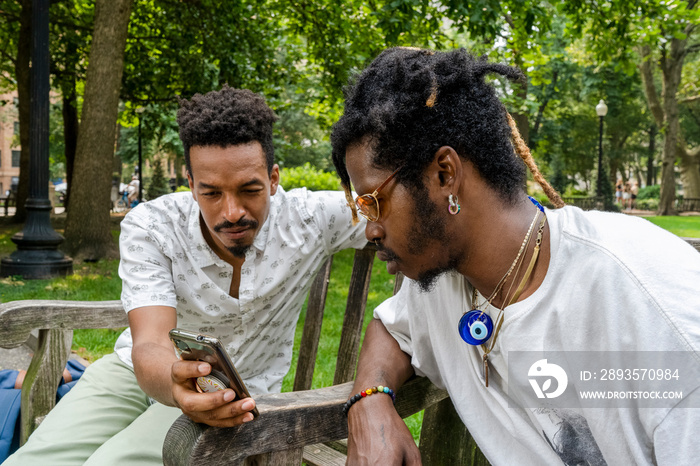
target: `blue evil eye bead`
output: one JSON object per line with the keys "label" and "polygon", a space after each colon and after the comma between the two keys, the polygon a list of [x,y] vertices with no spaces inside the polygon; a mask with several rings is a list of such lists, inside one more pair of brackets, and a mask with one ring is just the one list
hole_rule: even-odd
{"label": "blue evil eye bead", "polygon": [[471,310],[463,315],[459,322],[458,328],[461,338],[467,343],[471,345],[480,345],[489,339],[493,330],[493,323],[491,318],[486,314],[479,310]]}

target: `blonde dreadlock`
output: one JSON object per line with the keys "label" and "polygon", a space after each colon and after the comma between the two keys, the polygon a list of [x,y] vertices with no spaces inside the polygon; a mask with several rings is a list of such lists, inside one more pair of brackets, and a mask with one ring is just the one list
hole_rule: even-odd
{"label": "blonde dreadlock", "polygon": [[557,191],[548,183],[539,170],[533,158],[529,149],[522,138],[515,122],[510,114],[506,111],[507,120],[512,132],[512,140],[516,151],[532,174],[535,181],[541,186],[548,198],[555,208],[560,208],[565,206],[564,202]]}

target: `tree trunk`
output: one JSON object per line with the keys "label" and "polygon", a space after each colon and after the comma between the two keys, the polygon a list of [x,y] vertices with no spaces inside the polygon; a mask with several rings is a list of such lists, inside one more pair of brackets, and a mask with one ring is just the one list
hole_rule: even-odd
{"label": "tree trunk", "polygon": [[64,128],[64,141],[66,165],[65,164],[67,189],[64,201],[64,205],[67,211],[71,192],[73,174],[79,127],[79,122],[77,108],[77,100],[75,66],[74,60],[77,60],[77,53],[75,49],[75,44],[69,43],[70,49],[67,56],[70,63],[66,63],[66,80],[62,84],[62,113]]}
{"label": "tree trunk", "polygon": [[116,255],[117,249],[110,232],[110,201],[112,160],[115,146],[115,135],[124,56],[129,19],[133,0],[96,0],[93,41],[90,53],[86,81],[81,128],[79,132],[73,176],[71,207],[67,215],[64,249],[77,260],[93,260]]}
{"label": "tree trunk", "polygon": [[680,140],[680,125],[677,96],[677,92],[681,79],[681,74],[685,53],[685,47],[687,40],[672,39],[668,52],[662,56],[663,86],[662,91],[665,128],[664,149],[662,164],[661,194],[657,215],[673,215],[677,214],[675,207],[675,172],[674,168],[677,154],[677,150]]}
{"label": "tree trunk", "polygon": [[681,162],[681,180],[684,192],[684,198],[700,198],[700,146],[691,151],[688,151],[680,147],[678,151]]}
{"label": "tree trunk", "polygon": [[655,184],[656,180],[655,168],[654,164],[655,154],[655,142],[657,131],[656,125],[652,124],[649,130],[649,146],[647,164],[647,169],[646,186],[651,186]]}
{"label": "tree trunk", "polygon": [[20,26],[17,57],[15,70],[17,82],[21,153],[20,158],[20,171],[16,202],[16,212],[13,220],[18,223],[24,223],[27,215],[25,205],[29,192],[30,133],[29,129],[30,123],[30,63],[32,40],[32,30],[31,26],[32,12],[32,0],[21,0],[22,7],[20,15]]}

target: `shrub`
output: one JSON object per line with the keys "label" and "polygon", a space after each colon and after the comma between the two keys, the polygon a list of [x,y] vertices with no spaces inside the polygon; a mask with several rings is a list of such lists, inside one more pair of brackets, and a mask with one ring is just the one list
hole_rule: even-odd
{"label": "shrub", "polygon": [[176,192],[189,192],[191,191],[189,187],[190,186],[184,185],[180,186],[178,186],[175,191]]}
{"label": "shrub", "polygon": [[636,208],[640,210],[645,210],[656,211],[659,206],[659,199],[639,199],[639,197],[636,201]]}
{"label": "shrub", "polygon": [[280,169],[280,184],[286,190],[303,187],[313,191],[326,190],[340,190],[340,181],[336,174],[323,171],[314,167],[309,162],[302,166]]}
{"label": "shrub", "polygon": [[660,200],[660,185],[650,185],[652,186],[647,186],[640,189],[637,196],[637,200],[651,199]]}

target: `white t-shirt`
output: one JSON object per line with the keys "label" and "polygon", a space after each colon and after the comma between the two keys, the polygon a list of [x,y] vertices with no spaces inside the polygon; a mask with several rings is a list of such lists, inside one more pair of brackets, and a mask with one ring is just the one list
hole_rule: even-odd
{"label": "white t-shirt", "polygon": [[[303,188],[286,192],[279,186],[277,192],[272,198],[269,215],[247,253],[242,268],[238,300],[228,294],[234,269],[214,253],[201,234],[199,208],[189,192],[169,194],[137,206],[122,220],[120,242],[121,259],[119,273],[123,281],[122,300],[126,312],[141,307],[156,305],[176,307],[178,327],[215,336],[221,340],[252,395],[280,391],[282,379],[290,368],[296,322],[312,281],[320,267],[329,256],[342,249],[364,247],[367,243],[364,234],[364,221],[352,226],[350,213],[343,192],[310,192]],[[132,341],[130,329],[126,329],[116,343],[115,350],[123,362],[131,366]]]}
{"label": "white t-shirt", "polygon": [[[682,240],[642,219],[568,207],[557,210],[546,210],[551,236],[551,258],[545,279],[533,295],[507,308],[497,344],[489,356],[489,388],[484,387],[481,348],[463,342],[456,327],[461,316],[472,308],[470,286],[457,272],[441,276],[432,292],[423,293],[408,279],[398,294],[378,307],[375,312],[411,359],[416,373],[447,389],[460,416],[490,462],[497,465],[524,464],[694,464],[700,456],[700,389],[700,351],[700,254]],[[697,408],[674,407],[675,401],[662,408],[593,408],[579,405],[555,410],[548,400],[539,407],[519,403],[530,389],[526,374],[508,383],[509,352],[537,351],[543,354],[555,351],[679,351],[691,358],[693,376],[687,374],[683,403]],[[585,386],[577,374],[569,374],[569,384],[576,389]],[[497,310],[491,308],[486,312],[495,319]],[[610,363],[601,360],[601,369]]]}

